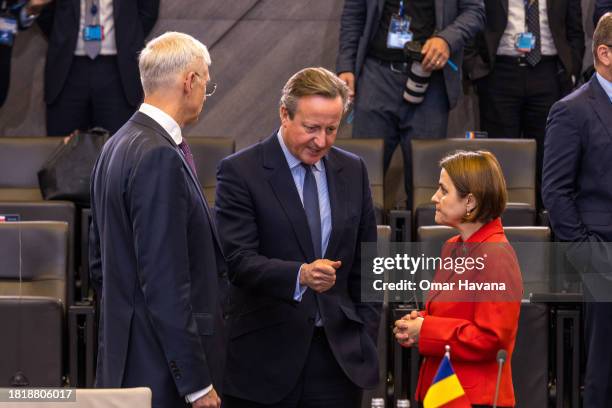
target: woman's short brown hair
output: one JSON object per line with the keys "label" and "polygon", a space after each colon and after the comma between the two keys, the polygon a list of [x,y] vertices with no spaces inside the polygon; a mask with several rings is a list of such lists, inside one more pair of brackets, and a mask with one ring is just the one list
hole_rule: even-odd
{"label": "woman's short brown hair", "polygon": [[443,158],[440,162],[441,168],[445,169],[453,183],[460,197],[464,198],[470,193],[475,197],[477,204],[469,216],[465,214],[463,222],[488,222],[500,216],[506,207],[507,197],[506,183],[499,163],[494,155],[488,151],[458,151]]}

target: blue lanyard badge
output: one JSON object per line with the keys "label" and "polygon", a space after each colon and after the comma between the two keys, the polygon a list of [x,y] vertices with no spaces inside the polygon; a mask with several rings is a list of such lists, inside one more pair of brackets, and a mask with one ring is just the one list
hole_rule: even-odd
{"label": "blue lanyard badge", "polygon": [[398,14],[393,14],[390,22],[387,40],[387,48],[396,49],[403,49],[406,42],[412,41],[413,37],[413,34],[410,30],[410,23],[411,21],[409,17],[405,16],[405,12],[403,0],[401,0]]}
{"label": "blue lanyard badge", "polygon": [[519,51],[523,53],[527,53],[531,51],[535,48],[536,44],[536,38],[534,34],[530,32],[527,28],[528,24],[527,22],[529,9],[535,4],[534,0],[524,0],[525,14],[525,32],[520,33],[515,36],[515,48]]}
{"label": "blue lanyard badge", "polygon": [[[98,42],[103,41],[104,37],[104,32],[103,27],[99,24],[89,24],[84,27],[83,32],[83,41],[89,41]],[[95,20],[95,16],[99,13],[99,9],[96,3],[97,2],[93,2],[89,11],[91,17],[91,21]]]}

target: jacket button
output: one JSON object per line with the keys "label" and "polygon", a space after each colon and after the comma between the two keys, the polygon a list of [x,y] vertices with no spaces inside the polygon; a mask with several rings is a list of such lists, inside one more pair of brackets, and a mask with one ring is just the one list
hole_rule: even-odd
{"label": "jacket button", "polygon": [[175,377],[175,379],[179,380],[183,377],[179,374],[176,374]]}

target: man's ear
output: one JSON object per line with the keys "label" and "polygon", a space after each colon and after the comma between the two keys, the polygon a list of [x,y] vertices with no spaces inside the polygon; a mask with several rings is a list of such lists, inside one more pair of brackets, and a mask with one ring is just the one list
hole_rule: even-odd
{"label": "man's ear", "polygon": [[194,87],[194,80],[195,74],[192,72],[188,72],[185,76],[183,80],[183,89],[185,94],[188,94],[192,92]]}
{"label": "man's ear", "polygon": [[279,114],[281,122],[281,124],[285,124],[289,118],[289,114],[287,108],[284,106],[280,106],[279,110]]}

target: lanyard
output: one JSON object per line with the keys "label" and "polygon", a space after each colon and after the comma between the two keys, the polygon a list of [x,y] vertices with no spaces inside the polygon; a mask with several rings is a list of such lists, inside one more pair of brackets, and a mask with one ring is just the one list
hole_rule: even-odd
{"label": "lanyard", "polygon": [[93,1],[91,6],[90,11],[91,15],[94,16],[98,13],[98,7],[95,1]]}
{"label": "lanyard", "polygon": [[403,18],[405,13],[404,4],[403,0],[400,0],[399,11],[399,16]]}

